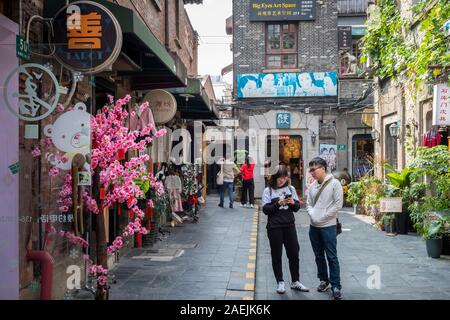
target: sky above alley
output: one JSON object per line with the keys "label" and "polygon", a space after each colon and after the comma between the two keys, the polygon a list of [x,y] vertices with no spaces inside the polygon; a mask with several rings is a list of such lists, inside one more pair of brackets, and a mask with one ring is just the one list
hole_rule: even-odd
{"label": "sky above alley", "polygon": [[[232,63],[232,53],[230,50],[230,43],[233,41],[231,36],[226,35],[226,19],[232,15],[232,0],[203,0],[203,5],[186,5],[185,7],[194,29],[197,31],[200,37],[198,58],[199,64],[198,69],[200,75],[220,75],[222,68]],[[227,82],[232,84],[232,74],[230,73],[225,76]]]}

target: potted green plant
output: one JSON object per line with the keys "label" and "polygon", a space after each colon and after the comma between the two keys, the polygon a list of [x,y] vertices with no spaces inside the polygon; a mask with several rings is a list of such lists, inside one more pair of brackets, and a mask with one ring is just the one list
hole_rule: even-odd
{"label": "potted green plant", "polygon": [[[442,238],[445,233],[443,227],[448,231],[448,223],[450,220],[450,164],[450,150],[445,146],[437,146],[432,148],[427,148],[421,147],[417,148],[416,156],[411,162],[411,166],[415,168],[414,176],[417,178],[425,179],[426,187],[426,192],[423,192],[424,186],[420,187],[415,198],[410,203],[409,208],[411,212],[411,217],[418,234],[422,235],[425,240]],[[437,247],[442,240],[429,241],[428,247],[433,241]]]}
{"label": "potted green plant", "polygon": [[347,194],[347,201],[351,204],[353,205],[355,214],[363,214],[362,209],[363,211],[362,204],[362,200],[364,196],[364,190],[361,185],[361,182],[353,182],[349,184],[349,188]]}
{"label": "potted green plant", "polygon": [[439,211],[432,211],[424,213],[422,221],[416,222],[416,226],[419,234],[422,236],[426,243],[426,248],[428,256],[432,258],[439,258],[441,254],[442,250],[443,242],[443,236],[450,231],[450,209]]}
{"label": "potted green plant", "polygon": [[408,206],[410,202],[410,190],[411,186],[415,179],[415,177],[413,174],[416,170],[413,168],[404,168],[401,172],[397,170],[389,164],[386,163],[384,166],[389,173],[386,176],[388,180],[390,187],[389,191],[392,197],[402,197],[402,207],[403,209],[401,213],[396,213],[396,226],[398,234],[408,234],[408,220],[409,215],[408,210]]}
{"label": "potted green plant", "polygon": [[424,233],[423,235],[426,242],[426,248],[428,256],[432,258],[440,258],[442,250],[442,238],[446,231],[445,226],[443,219],[432,220],[429,224],[425,224],[424,229]]}

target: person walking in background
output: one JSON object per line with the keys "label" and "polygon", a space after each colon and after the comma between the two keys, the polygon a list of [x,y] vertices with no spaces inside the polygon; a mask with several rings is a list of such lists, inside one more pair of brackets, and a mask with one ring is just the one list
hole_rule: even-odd
{"label": "person walking in background", "polygon": [[[327,162],[319,157],[315,157],[309,163],[309,171],[315,181],[308,189],[306,193],[307,199],[307,211],[311,221],[309,235],[312,247],[314,252],[320,283],[317,289],[320,292],[325,292],[331,287],[334,299],[342,299],[340,277],[340,268],[337,253],[337,216],[338,212],[343,206],[343,192],[340,182],[336,179],[331,174],[327,174]],[[325,258],[325,253],[328,263],[328,268]]]}
{"label": "person walking in background", "polygon": [[240,173],[239,169],[233,161],[232,162],[227,156],[224,160],[223,158],[217,162],[221,167],[221,173],[223,176],[223,184],[219,190],[220,196],[220,200],[219,207],[224,207],[224,201],[225,191],[228,190],[229,200],[229,208],[233,208],[234,196],[234,179],[236,175]]}
{"label": "person walking in background", "polygon": [[247,156],[245,160],[245,163],[241,166],[240,171],[242,174],[242,187],[241,206],[247,207],[247,191],[249,198],[249,207],[254,209],[254,172],[255,164],[252,158]]}
{"label": "person walking in background", "polygon": [[299,246],[295,224],[295,218],[293,213],[299,211],[301,203],[294,188],[290,184],[286,166],[280,165],[277,171],[270,179],[269,185],[263,192],[262,199],[263,213],[268,216],[268,221],[266,227],[271,249],[272,265],[277,284],[277,292],[281,294],[285,292],[285,284],[283,279],[282,264],[282,250],[284,245],[289,262],[289,266],[291,277],[291,289],[307,292],[310,290],[299,281]]}

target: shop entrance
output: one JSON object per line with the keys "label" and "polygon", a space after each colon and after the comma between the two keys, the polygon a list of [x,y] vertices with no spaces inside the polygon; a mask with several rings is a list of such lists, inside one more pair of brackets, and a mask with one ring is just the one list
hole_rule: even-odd
{"label": "shop entrance", "polygon": [[[295,187],[298,195],[302,198],[303,192],[303,174],[304,168],[302,148],[302,137],[299,135],[278,135],[279,151],[279,163],[287,166],[289,171],[291,180],[291,184]],[[271,143],[275,142],[276,136],[270,136],[267,141],[268,143],[267,150],[271,150]]]}
{"label": "shop entrance", "polygon": [[353,136],[352,140],[353,144],[353,152],[352,157],[353,161],[352,165],[353,181],[358,181],[364,176],[368,174],[373,174],[373,165],[374,149],[374,145],[373,140],[370,134],[358,134]]}

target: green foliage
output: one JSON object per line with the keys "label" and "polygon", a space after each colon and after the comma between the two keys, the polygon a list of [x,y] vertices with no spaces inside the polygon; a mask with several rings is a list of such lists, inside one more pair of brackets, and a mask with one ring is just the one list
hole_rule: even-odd
{"label": "green foliage", "polygon": [[347,193],[347,201],[352,204],[356,205],[360,205],[364,207],[367,213],[369,211],[371,206],[379,206],[379,200],[384,194],[384,189],[381,181],[372,176],[367,175],[357,182],[353,182],[349,185],[349,189]]}
{"label": "green foliage", "polygon": [[[430,225],[433,220],[429,217],[435,216],[435,212],[447,212],[450,207],[450,152],[446,146],[438,146],[431,148],[419,147],[417,150],[417,156],[410,164],[415,170],[412,177],[427,177],[427,184],[423,183],[419,185],[413,190],[416,197],[410,201],[409,209],[411,212],[411,217],[419,234],[427,238],[434,234],[430,232],[435,230],[436,224]],[[428,194],[423,193],[426,187],[429,191]]]}
{"label": "green foliage", "polygon": [[395,215],[391,213],[387,213],[383,214],[380,220],[385,226],[388,223],[393,223],[393,222],[395,219]]}
{"label": "green foliage", "polygon": [[170,198],[168,192],[163,193],[165,194],[159,195],[157,194],[156,190],[152,188],[153,189],[149,189],[148,196],[148,198],[152,200],[154,205],[153,210],[153,216],[157,217],[159,216],[163,216],[165,215],[167,219],[170,219],[172,210],[171,207]]}
{"label": "green foliage", "polygon": [[416,176],[413,175],[416,170],[415,168],[404,168],[401,172],[397,170],[389,164],[385,163],[384,166],[389,173],[387,175],[388,183],[385,188],[385,197],[402,197],[402,202],[403,212],[408,212],[408,207],[416,198],[426,187],[422,184],[415,184]]}
{"label": "green foliage", "polygon": [[446,210],[438,212],[433,212],[423,221],[419,225],[418,231],[420,230],[419,234],[425,239],[437,239],[442,238],[444,234],[449,232],[450,226],[449,228],[450,218],[450,210]]}
{"label": "green foliage", "polygon": [[[367,23],[367,34],[362,38],[364,56],[363,61],[369,57],[373,63],[374,74],[382,79],[386,79],[401,75],[405,75],[414,80],[416,84],[432,80],[437,77],[450,66],[450,54],[447,39],[443,29],[444,23],[450,19],[450,0],[440,0],[428,11],[427,1],[419,2],[413,9],[414,14],[411,20],[403,19],[400,15],[395,0],[380,0],[377,8]],[[412,22],[419,18],[419,31],[425,35],[415,44],[410,40],[406,39],[404,29],[408,34],[413,27]],[[435,66],[431,70],[430,66]]]}
{"label": "green foliage", "polygon": [[361,204],[364,195],[364,191],[362,187],[360,182],[353,182],[349,184],[349,188],[347,194],[347,201],[352,204],[354,205]]}
{"label": "green foliage", "polygon": [[145,199],[145,194],[149,191],[150,187],[150,182],[148,179],[144,180],[142,180],[142,176],[134,180],[134,182],[141,190],[144,194],[144,196],[140,198],[143,199]]}
{"label": "green foliage", "polygon": [[391,172],[387,174],[387,177],[391,185],[400,189],[409,188],[411,184],[412,180],[411,181],[411,176],[414,171],[414,169],[408,168],[404,168],[402,172],[397,172],[390,164],[386,163],[385,163],[384,167],[390,170]]}

